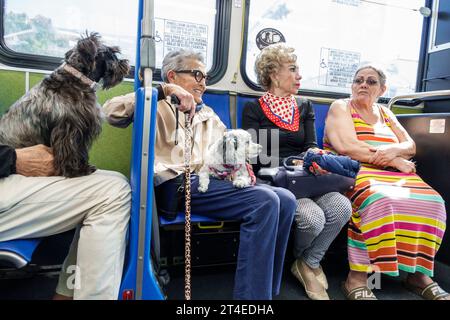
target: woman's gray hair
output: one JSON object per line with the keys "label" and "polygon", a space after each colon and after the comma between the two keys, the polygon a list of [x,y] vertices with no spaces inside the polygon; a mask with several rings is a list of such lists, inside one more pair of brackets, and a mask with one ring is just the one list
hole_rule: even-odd
{"label": "woman's gray hair", "polygon": [[294,48],[289,46],[284,43],[278,43],[267,46],[263,49],[257,57],[255,63],[254,69],[257,76],[257,81],[266,91],[270,88],[272,81],[270,76],[277,73],[281,67],[283,63],[295,63],[297,60],[297,56],[293,53],[295,50]]}
{"label": "woman's gray hair", "polygon": [[188,60],[195,60],[205,64],[203,54],[189,49],[181,49],[173,51],[169,52],[164,58],[162,63],[161,74],[163,81],[167,83],[168,82],[167,73],[171,70],[177,71],[184,70],[188,69]]}
{"label": "woman's gray hair", "polygon": [[369,69],[371,69],[377,73],[379,78],[380,84],[382,86],[384,86],[386,83],[387,78],[385,74],[382,70],[371,65],[361,66],[355,73],[354,75],[354,79],[358,73],[362,70]]}

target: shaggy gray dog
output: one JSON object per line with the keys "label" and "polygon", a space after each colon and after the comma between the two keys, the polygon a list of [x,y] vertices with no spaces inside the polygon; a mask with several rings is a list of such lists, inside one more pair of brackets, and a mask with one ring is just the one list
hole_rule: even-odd
{"label": "shaggy gray dog", "polygon": [[224,133],[223,139],[217,141],[210,146],[203,165],[199,172],[199,184],[198,191],[203,193],[207,191],[209,186],[210,176],[219,179],[228,180],[233,182],[233,186],[237,188],[243,188],[247,186],[254,185],[256,181],[254,174],[248,161],[252,158],[256,158],[262,149],[262,146],[253,142],[250,133],[241,129],[234,129]]}
{"label": "shaggy gray dog", "polygon": [[108,47],[101,42],[99,34],[91,33],[81,38],[74,47],[65,54],[65,62],[11,106],[9,110],[0,120],[0,144],[7,145],[16,148],[21,148],[41,144],[49,146],[53,149],[55,167],[58,175],[69,177],[74,177],[91,174],[96,168],[88,164],[88,152],[94,140],[101,132],[102,115],[95,91],[99,81],[104,90],[110,88],[120,83],[129,71],[128,61],[117,57],[121,50],[117,47]]}

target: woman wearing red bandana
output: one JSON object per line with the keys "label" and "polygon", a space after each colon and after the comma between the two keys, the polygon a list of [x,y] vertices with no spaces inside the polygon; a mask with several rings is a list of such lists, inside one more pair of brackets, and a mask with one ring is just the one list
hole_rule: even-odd
{"label": "woman wearing red bandana", "polygon": [[[299,88],[301,77],[294,49],[282,43],[265,47],[256,59],[255,70],[259,84],[267,91],[260,99],[247,103],[243,111],[243,128],[256,130],[258,142],[263,145],[263,152],[258,159],[258,163],[254,166],[255,172],[264,166],[279,166],[284,158],[302,153],[312,147],[317,147],[314,120],[315,122],[314,110],[310,101],[303,98],[295,98]],[[307,198],[297,199],[296,222],[294,252],[296,259],[291,268],[292,272],[304,287],[308,297],[314,300],[329,300],[327,291],[328,285],[327,280],[320,263],[328,248],[343,227],[349,220],[351,213],[351,204],[345,196],[335,191],[312,199]],[[263,130],[267,130],[267,141],[258,138],[265,137]]]}

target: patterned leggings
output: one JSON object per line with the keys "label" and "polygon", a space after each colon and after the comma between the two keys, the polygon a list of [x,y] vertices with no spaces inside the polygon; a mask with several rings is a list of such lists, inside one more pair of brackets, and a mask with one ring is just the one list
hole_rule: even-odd
{"label": "patterned leggings", "polygon": [[297,199],[297,210],[294,218],[296,223],[295,234],[294,254],[297,259],[302,259],[306,264],[312,268],[318,268],[323,257],[327,250],[342,228],[350,219],[352,212],[352,207],[350,201],[343,195],[337,192],[331,192],[324,195],[310,199],[306,198]]}

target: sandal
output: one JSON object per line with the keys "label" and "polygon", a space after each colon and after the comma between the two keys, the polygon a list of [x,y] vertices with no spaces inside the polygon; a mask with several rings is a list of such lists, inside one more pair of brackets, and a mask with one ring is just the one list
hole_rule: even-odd
{"label": "sandal", "polygon": [[345,281],[341,283],[341,288],[345,296],[348,300],[377,300],[376,296],[373,293],[369,287],[365,286],[358,287],[348,291],[345,285]]}
{"label": "sandal", "polygon": [[450,295],[450,294],[445,291],[435,282],[434,282],[423,288],[418,287],[411,284],[405,280],[403,283],[404,287],[410,291],[420,296],[426,300],[444,300],[444,299],[449,297]]}

